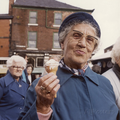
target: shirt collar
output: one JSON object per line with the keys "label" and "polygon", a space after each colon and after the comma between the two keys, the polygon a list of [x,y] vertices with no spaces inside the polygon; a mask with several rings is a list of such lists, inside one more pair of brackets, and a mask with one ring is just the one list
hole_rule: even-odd
{"label": "shirt collar", "polygon": [[[63,58],[60,62],[60,65],[57,72],[58,74],[57,75],[60,80],[60,83],[61,85],[65,83],[71,76],[76,75],[74,72],[75,71],[77,73],[76,71],[79,71],[76,69],[72,70],[74,69],[70,69],[67,65],[67,69],[66,66],[63,61]],[[82,72],[84,72],[82,76],[84,77],[87,77],[90,81],[96,85],[99,85],[98,75],[92,71],[88,65],[86,66],[85,66],[83,70],[85,70]],[[81,76],[80,74],[76,76]],[[62,65],[61,63],[62,61]]]}

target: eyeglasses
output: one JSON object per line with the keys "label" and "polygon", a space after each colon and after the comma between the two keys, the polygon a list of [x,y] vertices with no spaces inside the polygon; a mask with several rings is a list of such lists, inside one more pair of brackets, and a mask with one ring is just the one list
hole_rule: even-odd
{"label": "eyeglasses", "polygon": [[73,35],[72,33],[73,38],[79,42],[81,39],[82,41],[82,39],[84,36],[88,45],[92,45],[96,43],[99,39],[99,38],[89,35],[85,35],[81,32],[79,31],[73,30]]}
{"label": "eyeglasses", "polygon": [[14,68],[12,69],[18,70],[16,69],[22,70],[25,68],[21,66],[10,66]]}

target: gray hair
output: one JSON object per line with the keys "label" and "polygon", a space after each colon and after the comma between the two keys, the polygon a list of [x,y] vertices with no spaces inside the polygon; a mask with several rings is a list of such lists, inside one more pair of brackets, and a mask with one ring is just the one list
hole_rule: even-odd
{"label": "gray hair", "polygon": [[120,36],[115,43],[112,49],[111,55],[112,61],[112,63],[114,63],[118,60],[120,59]]}
{"label": "gray hair", "polygon": [[61,43],[63,43],[66,37],[70,31],[75,25],[80,24],[86,24],[90,25],[94,28],[95,28],[97,38],[98,36],[98,41],[96,43],[94,47],[94,53],[98,51],[100,43],[100,38],[97,32],[97,28],[98,30],[97,26],[94,25],[90,22],[86,20],[87,21],[81,21],[83,22],[79,21],[75,21],[74,23],[67,25],[64,29],[64,30],[59,33],[59,39],[58,40],[61,47]]}
{"label": "gray hair", "polygon": [[22,62],[23,64],[22,68],[23,66],[25,70],[26,66],[26,64],[27,64],[24,58],[20,56],[16,55],[14,55],[10,57],[7,61],[7,66],[8,68],[12,66],[13,64],[13,62]]}

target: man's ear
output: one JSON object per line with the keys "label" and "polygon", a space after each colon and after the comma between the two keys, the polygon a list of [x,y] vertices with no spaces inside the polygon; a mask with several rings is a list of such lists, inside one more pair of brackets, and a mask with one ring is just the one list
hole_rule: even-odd
{"label": "man's ear", "polygon": [[61,49],[64,50],[64,45],[65,44],[61,43]]}

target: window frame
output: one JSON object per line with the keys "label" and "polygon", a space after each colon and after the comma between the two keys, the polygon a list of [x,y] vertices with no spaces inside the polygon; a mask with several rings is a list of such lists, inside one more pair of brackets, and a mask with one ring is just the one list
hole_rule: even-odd
{"label": "window frame", "polygon": [[[29,24],[37,24],[37,11],[30,11],[29,14]],[[35,12],[36,13],[36,17],[31,17],[30,13],[31,15],[31,12]],[[31,18],[34,19],[32,18],[36,19],[36,23],[31,23],[30,20]]]}
{"label": "window frame", "polygon": [[55,34],[57,33],[58,35],[58,32],[53,32],[53,49],[60,49],[60,44],[59,47],[59,48],[54,46],[55,41],[57,41],[59,45],[59,42],[58,40],[55,40]]}
{"label": "window frame", "polygon": [[[43,67],[44,63],[44,57],[36,57],[36,67]],[[38,66],[37,62],[38,64],[38,60],[39,58],[43,59],[43,63],[42,66]]]}
{"label": "window frame", "polygon": [[[28,43],[27,48],[31,49],[36,48],[37,48],[37,31],[28,31]],[[36,43],[35,47],[29,47],[29,40],[30,42],[29,37],[29,33],[31,32],[32,34],[32,32],[36,33]],[[31,39],[31,41],[32,41],[32,40]]]}
{"label": "window frame", "polygon": [[[54,25],[61,25],[62,22],[62,13],[57,12],[55,13],[54,14]],[[56,19],[56,14],[60,14],[61,15],[61,19]],[[56,20],[60,20],[61,22],[60,24],[56,24]]]}

